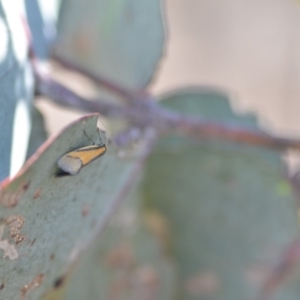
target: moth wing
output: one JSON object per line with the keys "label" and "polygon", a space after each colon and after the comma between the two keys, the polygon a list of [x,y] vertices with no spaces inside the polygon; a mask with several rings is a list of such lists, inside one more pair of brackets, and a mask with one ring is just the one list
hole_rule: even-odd
{"label": "moth wing", "polygon": [[68,174],[74,175],[78,174],[82,167],[82,162],[80,158],[78,157],[67,156],[69,155],[67,154],[66,154],[59,159],[57,163],[59,168],[65,172],[70,173]]}

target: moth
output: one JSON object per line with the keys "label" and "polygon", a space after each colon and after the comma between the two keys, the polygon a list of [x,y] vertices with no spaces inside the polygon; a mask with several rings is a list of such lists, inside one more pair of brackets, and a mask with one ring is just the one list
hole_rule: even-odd
{"label": "moth", "polygon": [[[106,145],[101,142],[100,144],[95,144],[79,148],[71,151],[65,154],[60,158],[58,159],[57,164],[62,171],[71,175],[77,175],[83,167],[87,165],[92,162],[106,153],[107,149]],[[100,134],[99,132],[99,137],[100,141],[101,141]],[[87,137],[91,140],[86,134],[85,132],[84,132]]]}

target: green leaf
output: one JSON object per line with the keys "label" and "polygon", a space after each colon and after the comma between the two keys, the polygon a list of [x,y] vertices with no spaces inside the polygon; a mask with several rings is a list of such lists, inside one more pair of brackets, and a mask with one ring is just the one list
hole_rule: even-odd
{"label": "green leaf", "polygon": [[0,180],[2,180],[10,175],[15,174],[25,161],[27,146],[29,138],[31,124],[30,123],[30,115],[31,103],[33,96],[33,78],[31,68],[28,62],[28,40],[25,34],[23,22],[16,10],[11,7],[9,2],[4,1],[0,1],[0,31],[1,40],[0,63],[0,91],[1,95],[0,100],[0,141]]}
{"label": "green leaf", "polygon": [[47,138],[47,133],[45,128],[45,124],[43,116],[40,112],[36,107],[33,107],[31,117],[32,115],[32,127],[30,135],[29,143],[27,153],[27,159],[34,154],[34,152],[44,143]]}
{"label": "green leaf", "polygon": [[[252,299],[257,293],[271,268],[276,265],[284,250],[299,234],[296,202],[290,186],[283,176],[283,168],[279,153],[255,148],[217,141],[205,141],[197,143],[187,138],[172,137],[161,140],[147,163],[144,181],[144,193],[146,209],[157,210],[170,222],[171,234],[172,252],[178,263],[180,275],[180,299]],[[237,116],[231,110],[225,95],[215,91],[183,90],[164,97],[162,104],[186,114],[198,115],[209,120],[226,120],[237,125],[241,124],[256,127],[253,117]],[[299,299],[300,289],[296,287],[283,291],[280,299]]]}
{"label": "green leaf", "polygon": [[140,210],[141,199],[137,185],[126,198],[118,212],[112,219],[104,234],[94,244],[87,252],[84,257],[71,276],[60,294],[61,299],[79,300],[84,299],[117,299],[121,300],[142,299],[175,299],[177,279],[173,263],[161,242],[152,232],[147,225]]}
{"label": "green leaf", "polygon": [[59,41],[57,47],[58,51],[66,57],[81,63],[82,65],[115,81],[127,87],[145,87],[152,78],[162,54],[164,41],[164,30],[161,7],[161,1],[157,0],[148,1],[146,0],[89,0],[85,1],[78,1],[64,2],[60,18],[59,31]]}
{"label": "green leaf", "polygon": [[31,46],[33,49],[35,56],[42,60],[46,60],[49,55],[49,49],[51,46],[51,44],[56,37],[57,30],[56,25],[59,10],[60,2],[62,1],[58,0],[49,2],[26,0],[24,2],[25,14],[27,17],[27,24],[30,28],[31,42]]}
{"label": "green leaf", "polygon": [[128,158],[121,158],[118,154],[118,150],[113,145],[109,145],[106,154],[83,168],[77,176],[71,176],[57,177],[57,160],[63,155],[71,150],[91,144],[99,138],[96,126],[98,115],[94,114],[82,118],[70,126],[60,135],[55,139],[48,140],[30,160],[20,174],[10,183],[4,182],[0,191],[0,227],[1,231],[0,248],[3,257],[0,261],[0,284],[4,286],[1,291],[1,299],[19,299],[24,296],[28,299],[37,299],[57,285],[77,260],[79,255],[96,237],[100,229],[105,225],[117,202],[122,200],[120,196],[121,190],[131,177],[139,157],[138,147],[134,152],[129,149]]}

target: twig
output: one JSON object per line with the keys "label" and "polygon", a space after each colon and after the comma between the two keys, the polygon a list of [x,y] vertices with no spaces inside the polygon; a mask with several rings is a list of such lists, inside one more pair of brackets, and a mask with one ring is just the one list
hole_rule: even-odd
{"label": "twig", "polygon": [[278,289],[283,286],[287,279],[293,275],[295,270],[299,267],[300,259],[300,240],[295,240],[297,241],[292,242],[281,258],[277,265],[275,266],[270,275],[265,281],[257,298],[257,300],[271,300]]}
{"label": "twig", "polygon": [[154,114],[150,112],[151,108],[141,105],[127,106],[123,106],[110,103],[109,104],[109,100],[102,99],[100,100],[94,101],[86,99],[78,95],[69,89],[65,87],[56,81],[49,78],[43,75],[36,74],[36,81],[37,85],[36,87],[39,93],[51,99],[58,104],[66,107],[70,107],[79,110],[90,112],[97,112],[106,117],[114,118],[123,119],[127,120],[133,124],[135,124],[139,127],[146,127],[153,124],[157,118]]}
{"label": "twig", "polygon": [[37,88],[38,92],[47,97],[51,99],[58,104],[67,107],[71,107],[76,109],[85,111],[90,112],[98,112],[103,115],[109,117],[125,118],[123,107],[112,104],[105,100],[99,102],[88,100],[78,95],[69,89],[65,87],[56,81],[49,78],[45,76],[36,75],[37,83]]}
{"label": "twig", "polygon": [[248,129],[249,128],[238,127],[224,123],[202,121],[198,119],[183,118],[175,124],[174,123],[174,127],[179,133],[197,138],[204,138],[225,140],[245,144],[280,150],[285,150],[291,148],[300,150],[300,140],[291,139],[287,138],[276,137],[261,131]]}
{"label": "twig", "polygon": [[42,74],[35,67],[35,73],[37,81],[37,88],[40,93],[50,98],[60,105],[66,106],[90,112],[98,112],[104,116],[112,118],[119,118],[124,119],[133,125],[142,129],[152,127],[156,129],[160,133],[176,133],[185,136],[189,136],[198,139],[217,139],[280,150],[284,150],[291,148],[300,150],[300,140],[276,137],[261,131],[239,127],[235,127],[226,123],[207,121],[197,118],[187,117],[183,115],[161,107],[158,103],[147,100],[141,101],[137,101],[132,104],[124,105],[116,105],[102,99],[96,101],[92,101],[79,96],[54,80]]}
{"label": "twig", "polygon": [[124,146],[128,144],[131,144],[137,141],[141,136],[143,132],[139,128],[135,127],[130,127],[125,130],[120,132],[113,140],[114,144],[115,144],[120,147]]}
{"label": "twig", "polygon": [[52,53],[51,56],[52,59],[57,62],[62,66],[68,69],[79,73],[85,76],[96,83],[97,84],[121,97],[122,99],[127,100],[128,103],[135,103],[136,101],[140,101],[143,98],[148,98],[145,94],[140,91],[136,91],[134,92],[108,80],[100,75],[97,75],[90,71],[78,65],[74,64],[65,58],[64,58],[60,56],[55,53]]}

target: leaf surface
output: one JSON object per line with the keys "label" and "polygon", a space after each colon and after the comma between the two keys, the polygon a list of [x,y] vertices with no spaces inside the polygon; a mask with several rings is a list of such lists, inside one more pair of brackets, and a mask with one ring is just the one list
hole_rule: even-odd
{"label": "leaf surface", "polygon": [[[217,141],[208,141],[196,142],[189,139],[174,136],[161,140],[146,166],[144,182],[144,196],[147,209],[156,210],[170,222],[172,252],[177,262],[180,274],[179,299],[253,299],[270,273],[273,266],[277,264],[282,253],[299,235],[296,200],[291,187],[284,178],[283,167],[279,153],[257,148]],[[192,90],[186,89],[163,97],[162,104],[186,114],[194,114],[210,120],[226,120],[237,125],[241,124],[257,129],[254,117],[236,115],[231,110],[226,95],[215,91]],[[299,284],[284,290],[280,290],[280,297],[275,299],[299,299]]]}
{"label": "leaf surface", "polygon": [[66,2],[63,7],[60,19],[59,32],[60,32],[59,41],[57,47],[58,51],[66,57],[81,63],[84,66],[126,87],[139,88],[145,87],[152,78],[162,54],[165,34],[162,17],[161,1],[157,0],[148,1],[144,0],[103,0],[99,1],[91,0],[79,1]]}
{"label": "leaf surface", "polygon": [[57,160],[63,155],[71,150],[92,144],[92,140],[99,144],[99,136],[95,126],[99,115],[93,114],[82,118],[64,130],[56,139],[48,140],[34,155],[16,178],[9,183],[3,181],[0,193],[0,218],[1,240],[0,282],[4,287],[1,291],[2,299],[37,299],[57,285],[58,281],[68,273],[81,252],[88,247],[107,223],[118,202],[123,201],[120,197],[121,190],[136,169],[136,163],[139,157],[139,150],[134,151],[129,149],[128,157],[122,159],[118,154],[118,150],[113,145],[109,145],[106,154],[83,168],[78,175],[57,177]]}

